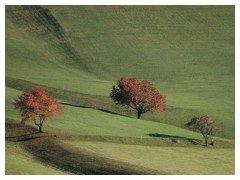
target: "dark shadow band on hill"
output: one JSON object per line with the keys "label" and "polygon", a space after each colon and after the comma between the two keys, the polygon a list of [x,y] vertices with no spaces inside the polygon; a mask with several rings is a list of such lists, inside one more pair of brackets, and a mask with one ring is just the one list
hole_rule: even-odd
{"label": "dark shadow band on hill", "polygon": [[[35,128],[27,125],[23,128],[20,127],[19,123],[13,122],[9,119],[10,122],[5,123],[7,133],[13,134],[11,136],[7,136],[5,141],[20,141],[22,146],[30,153],[36,157],[40,161],[46,164],[57,168],[66,171],[70,172],[74,174],[99,175],[136,175],[167,174],[161,171],[157,171],[149,168],[131,164],[126,162],[118,161],[109,158],[105,158],[93,153],[84,150],[80,150],[72,148],[65,147],[61,144],[61,140],[55,135],[51,135],[51,133],[46,136],[46,133],[33,133],[32,131],[36,130]],[[50,137],[56,137],[54,138],[48,138]]]}
{"label": "dark shadow band on hill", "polygon": [[81,141],[104,142],[122,144],[136,145],[145,146],[177,146],[181,147],[182,146],[186,146],[186,141],[189,145],[193,145],[192,144],[185,140],[184,143],[175,143],[168,139],[165,140],[161,138],[133,137],[116,136],[102,135],[76,135],[65,133],[58,132],[54,132],[54,134],[46,132],[40,133],[37,132],[38,128],[27,125],[24,126],[24,127],[10,119],[6,118],[7,122],[5,124],[6,130],[7,132],[11,132],[15,133],[11,136],[6,136],[5,139],[7,141],[18,142],[23,141],[27,141],[35,139],[44,139],[57,137],[63,140],[80,141]]}
{"label": "dark shadow band on hill", "polygon": [[[7,9],[6,13],[11,14],[10,18],[11,18],[12,22],[20,29],[24,28],[24,31],[32,31],[36,34],[43,36],[43,34],[48,35],[46,34],[51,34],[52,39],[51,42],[54,46],[61,49],[75,65],[83,71],[89,73],[91,72],[89,68],[82,58],[81,58],[80,54],[72,45],[66,36],[64,29],[61,25],[57,20],[54,15],[48,7],[37,5],[29,5],[27,6],[21,6],[7,7]],[[35,30],[40,28],[42,30],[41,34],[40,31]],[[21,13],[18,12],[20,11]]]}
{"label": "dark shadow band on hill", "polygon": [[56,135],[38,135],[36,136],[34,135],[38,133],[33,133],[31,134],[27,134],[19,136],[14,136],[10,137],[12,136],[5,137],[5,141],[18,142],[22,141],[26,141],[34,139],[45,138],[56,137]]}
{"label": "dark shadow band on hill", "polygon": [[5,78],[6,86],[12,88],[25,92],[29,92],[32,88],[41,87],[43,88],[50,93],[53,98],[58,98],[71,103],[65,103],[65,105],[69,105],[76,107],[88,108],[97,109],[101,111],[118,115],[120,115],[124,116],[124,115],[120,113],[125,109],[122,108],[117,106],[116,107],[114,102],[112,101],[110,97],[106,96],[95,95],[87,94],[56,88],[51,87],[39,84],[24,80],[10,77],[6,76]]}
{"label": "dark shadow band on hill", "polygon": [[163,134],[153,133],[155,134],[151,133],[146,135],[153,137],[164,138],[171,139],[173,143],[174,142],[177,143],[181,140],[187,141],[195,145],[198,145],[202,143],[200,140],[196,139],[188,138],[179,136],[169,135]]}
{"label": "dark shadow band on hill", "polygon": [[37,132],[38,130],[34,127],[27,125],[21,125],[21,123],[14,122],[14,120],[12,119],[6,118],[5,127],[5,132],[11,132],[11,135],[13,132],[13,135],[9,136],[5,136],[5,141],[18,142],[22,141],[26,141],[34,139],[45,138],[56,137],[56,135],[45,133],[46,132],[41,133]]}
{"label": "dark shadow band on hill", "polygon": [[118,161],[108,158],[102,157],[96,154],[84,150],[65,147],[62,146],[59,141],[55,140],[43,139],[38,140],[30,141],[24,144],[25,149],[34,156],[41,161],[54,167],[70,172],[74,174],[97,175],[130,175],[163,174],[167,173],[162,173],[158,171],[144,167],[130,164],[130,163]]}
{"label": "dark shadow band on hill", "polygon": [[60,103],[60,104],[68,106],[76,107],[80,108],[84,108],[95,109],[103,112],[112,114],[121,116],[128,117],[128,116],[121,114],[115,112],[100,108],[97,107],[85,106],[78,105],[72,104],[61,102]]}

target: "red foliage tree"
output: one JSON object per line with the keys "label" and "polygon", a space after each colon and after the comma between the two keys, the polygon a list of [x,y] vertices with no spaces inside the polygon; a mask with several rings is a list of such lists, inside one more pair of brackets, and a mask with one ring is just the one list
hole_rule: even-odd
{"label": "red foliage tree", "polygon": [[43,124],[46,119],[60,114],[63,113],[63,109],[55,99],[49,96],[49,94],[42,88],[34,88],[31,92],[27,93],[24,93],[16,99],[14,100],[13,104],[14,104],[16,108],[20,109],[21,114],[22,118],[22,123],[24,123],[28,120],[32,120],[37,127],[38,125],[39,131],[40,132],[42,132],[42,128]]}
{"label": "red foliage tree", "polygon": [[127,107],[137,111],[137,118],[140,119],[141,115],[146,112],[148,111],[152,111],[156,109],[159,112],[163,112],[165,109],[165,99],[166,99],[164,95],[159,93],[157,89],[149,82],[146,80],[139,80],[135,78],[120,78],[122,79],[118,80],[117,86],[113,86],[111,91],[110,96],[117,105],[127,106]]}

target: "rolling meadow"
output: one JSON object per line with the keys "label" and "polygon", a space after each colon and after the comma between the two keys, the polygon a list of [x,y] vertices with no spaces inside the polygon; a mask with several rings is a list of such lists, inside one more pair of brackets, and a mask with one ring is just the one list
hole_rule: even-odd
{"label": "rolling meadow", "polygon": [[[235,174],[235,31],[235,11],[234,6],[11,6],[7,5],[5,9],[6,13],[5,20],[6,27],[5,92],[5,154],[6,174],[159,174]],[[131,77],[148,80],[161,92],[166,95],[166,111],[161,113],[153,112],[144,113],[140,119],[136,119],[136,112],[128,111],[123,107],[116,105],[109,96],[111,88],[122,77]],[[28,92],[35,87],[43,87],[59,102],[64,109],[64,113],[59,118],[46,121],[43,128],[44,133],[40,136],[35,134],[36,128],[30,120],[25,127],[20,126],[21,117],[19,113],[10,102],[24,92]],[[203,147],[204,142],[201,134],[186,129],[185,125],[192,117],[201,115],[209,115],[222,126],[221,130],[213,138],[215,146]]]}

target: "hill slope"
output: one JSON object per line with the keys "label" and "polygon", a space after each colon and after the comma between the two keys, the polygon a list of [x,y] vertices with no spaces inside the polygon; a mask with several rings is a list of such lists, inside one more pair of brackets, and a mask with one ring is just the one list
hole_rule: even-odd
{"label": "hill slope", "polygon": [[6,76],[54,88],[88,94],[108,96],[111,86],[122,76],[148,79],[161,91],[167,95],[167,105],[178,108],[181,116],[171,116],[171,113],[155,114],[147,114],[142,118],[176,125],[182,127],[190,117],[199,114],[209,114],[219,122],[224,128],[220,135],[223,137],[234,138],[234,6],[121,6],[6,6]]}
{"label": "hill slope", "polygon": [[[6,103],[6,174],[67,174],[71,173],[76,174],[234,174],[234,141],[232,140],[213,137],[215,145],[208,148],[203,147],[202,137],[200,134],[176,127],[170,125],[121,116],[93,109],[64,105],[65,113],[58,122],[54,121],[46,121],[43,130],[46,133],[36,133],[36,129],[31,122],[27,123],[25,127],[19,125],[20,116],[10,103]],[[21,92],[7,87],[6,95],[7,101],[20,94]],[[25,162],[27,157],[28,168],[22,168],[17,161]]]}

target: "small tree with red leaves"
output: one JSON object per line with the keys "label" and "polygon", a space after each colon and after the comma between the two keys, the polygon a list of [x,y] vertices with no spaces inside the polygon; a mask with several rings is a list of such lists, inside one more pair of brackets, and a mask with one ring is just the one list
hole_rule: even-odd
{"label": "small tree with red leaves", "polygon": [[37,127],[39,128],[39,132],[41,133],[43,124],[46,119],[49,118],[56,116],[62,113],[63,113],[63,109],[55,99],[49,96],[49,94],[42,88],[33,88],[31,92],[25,93],[24,93],[16,99],[15,99],[13,103],[16,108],[20,109],[21,114],[22,118],[22,123],[24,123],[28,120],[32,120]]}
{"label": "small tree with red leaves", "polygon": [[159,93],[157,89],[149,82],[146,80],[139,80],[135,78],[122,78],[117,82],[117,86],[113,86],[111,91],[110,96],[117,105],[122,105],[137,111],[137,118],[140,119],[141,115],[146,112],[156,110],[159,112],[163,112],[165,109],[165,97],[164,95]]}
{"label": "small tree with red leaves", "polygon": [[205,145],[207,148],[208,144],[208,140],[210,135],[214,135],[219,129],[220,131],[220,126],[212,120],[212,118],[208,116],[198,116],[200,117],[196,117],[192,118],[190,122],[189,122],[185,125],[188,129],[196,131],[199,131],[203,136],[205,140]]}

